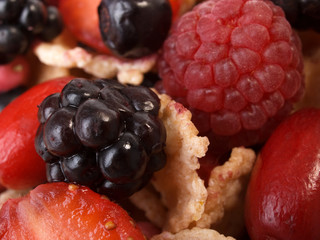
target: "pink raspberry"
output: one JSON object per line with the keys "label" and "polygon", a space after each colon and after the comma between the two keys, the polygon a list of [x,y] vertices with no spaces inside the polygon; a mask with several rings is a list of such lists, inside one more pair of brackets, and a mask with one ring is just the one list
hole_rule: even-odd
{"label": "pink raspberry", "polygon": [[202,134],[207,134],[215,144],[220,144],[225,148],[230,148],[239,145],[252,145],[265,140],[277,123],[290,113],[294,102],[298,101],[304,91],[303,70],[303,64],[300,41],[287,21],[281,8],[275,5],[271,1],[257,0],[208,0],[199,4],[191,11],[182,16],[176,23],[164,44],[162,56],[159,61],[159,73],[163,81],[164,90],[173,97],[182,101],[193,113],[193,120]]}

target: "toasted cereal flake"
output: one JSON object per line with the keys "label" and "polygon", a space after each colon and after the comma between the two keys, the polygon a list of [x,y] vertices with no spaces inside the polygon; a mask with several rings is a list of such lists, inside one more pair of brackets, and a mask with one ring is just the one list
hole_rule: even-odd
{"label": "toasted cereal flake", "polygon": [[203,180],[198,177],[197,170],[200,166],[198,159],[204,156],[207,150],[209,143],[207,137],[198,137],[198,131],[191,121],[191,113],[179,103],[176,102],[166,95],[160,95],[161,102],[161,106],[159,114],[167,130],[167,140],[165,149],[167,156],[167,164],[163,169],[155,173],[153,178],[152,183],[156,190],[160,193],[162,202],[168,210],[167,217],[163,229],[174,233],[184,229],[188,228],[191,223],[200,219],[203,213],[207,196],[207,192]]}
{"label": "toasted cereal flake", "polygon": [[137,85],[141,84],[143,80],[143,74],[152,70],[156,64],[157,54],[155,54],[145,57],[137,59],[124,60],[110,55],[101,55],[90,52],[82,48],[77,46],[77,42],[73,38],[68,32],[64,31],[60,36],[50,43],[41,42],[34,47],[33,51],[40,61],[42,63],[53,67],[68,68],[76,68],[84,70],[87,73],[100,78],[107,78],[118,77],[118,79],[121,83]]}
{"label": "toasted cereal flake", "polygon": [[241,180],[243,176],[247,176],[251,171],[253,167],[256,157],[255,153],[252,149],[248,149],[241,147],[233,149],[229,160],[224,163],[223,165],[215,167],[212,171],[210,177],[207,190],[208,192],[208,197],[205,206],[205,210],[201,218],[197,221],[196,225],[203,228],[207,228],[211,226],[211,224],[215,223],[222,219],[224,215],[225,210],[230,208],[236,204],[239,200],[239,196],[244,187]]}
{"label": "toasted cereal flake", "polygon": [[0,194],[0,210],[2,206],[7,200],[21,197],[27,194],[30,190],[31,189],[21,190],[16,190],[8,189],[6,190]]}
{"label": "toasted cereal flake", "polygon": [[181,231],[179,233],[173,234],[169,232],[162,232],[162,233],[151,238],[151,240],[236,240],[232,237],[227,237],[221,234],[214,230],[210,229],[204,229],[196,227],[194,227],[194,228]]}
{"label": "toasted cereal flake", "polygon": [[161,201],[158,197],[158,195],[155,191],[152,186],[147,186],[141,190],[130,197],[131,202],[137,207],[145,212],[145,216],[156,226],[160,228],[165,224],[167,210]]}

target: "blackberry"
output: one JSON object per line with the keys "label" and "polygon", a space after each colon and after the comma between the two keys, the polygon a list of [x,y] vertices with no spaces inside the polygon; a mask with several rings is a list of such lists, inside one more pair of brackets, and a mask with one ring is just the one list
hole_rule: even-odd
{"label": "blackberry", "polygon": [[47,164],[47,180],[50,182],[63,181],[77,183],[88,186],[100,193],[116,200],[129,196],[147,184],[154,172],[163,168],[166,162],[166,156],[164,149],[166,138],[166,131],[162,122],[158,117],[160,102],[158,96],[148,88],[143,86],[129,86],[120,84],[117,80],[106,80],[102,79],[90,80],[79,78],[75,78],[65,86],[61,92],[47,96],[40,105],[38,112],[38,119],[40,123],[35,140],[35,147],[37,152]]}
{"label": "blackberry", "polygon": [[0,3],[0,64],[6,64],[10,62],[19,55],[26,53],[34,38],[38,38],[44,41],[50,41],[60,34],[63,28],[62,19],[57,8],[52,6],[46,6],[41,0],[2,0]]}
{"label": "blackberry", "polygon": [[320,32],[320,1],[316,0],[289,0],[291,1],[283,0],[272,0],[275,4],[279,6],[284,10],[286,17],[290,23],[293,27],[299,30],[303,30],[312,29],[316,31]]}
{"label": "blackberry", "polygon": [[152,54],[158,50],[162,45],[169,31],[171,24],[172,12],[169,0],[147,0],[143,1],[125,0],[102,0],[98,8],[99,16],[99,21],[100,31],[105,44],[116,55],[126,58],[137,58]]}

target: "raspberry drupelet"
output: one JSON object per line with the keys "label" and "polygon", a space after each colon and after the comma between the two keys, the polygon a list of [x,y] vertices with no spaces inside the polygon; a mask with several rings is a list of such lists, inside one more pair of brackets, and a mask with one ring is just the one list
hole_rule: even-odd
{"label": "raspberry drupelet", "polygon": [[275,5],[271,1],[255,0],[208,0],[195,6],[193,10],[182,16],[172,28],[169,36],[164,44],[158,67],[164,91],[187,106],[193,114],[193,120],[201,134],[209,136],[213,147],[223,152],[229,150],[233,147],[243,145],[248,146],[263,142],[277,124],[292,111],[293,103],[300,99],[304,90],[303,71],[303,65],[300,41],[288,22],[281,8]]}

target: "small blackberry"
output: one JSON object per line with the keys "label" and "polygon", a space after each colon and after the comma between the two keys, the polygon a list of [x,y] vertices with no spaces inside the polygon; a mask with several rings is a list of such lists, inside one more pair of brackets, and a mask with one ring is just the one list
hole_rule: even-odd
{"label": "small blackberry", "polygon": [[126,58],[137,58],[152,54],[158,50],[162,45],[169,31],[171,25],[172,13],[170,1],[166,0],[146,0],[142,3],[141,1],[125,0],[102,0],[98,8],[99,16],[99,25],[102,38],[106,46],[116,55]]}
{"label": "small blackberry", "polygon": [[86,185],[111,198],[117,199],[129,196],[146,185],[153,173],[164,167],[166,160],[164,149],[166,138],[166,132],[162,121],[157,117],[160,106],[160,101],[156,94],[147,87],[122,85],[115,80],[105,80],[101,79],[91,80],[75,78],[62,89],[61,93],[52,94],[43,100],[39,107],[38,114],[38,119],[40,123],[35,140],[35,147],[37,152],[47,164],[47,181],[52,182],[60,181],[73,182]]}
{"label": "small blackberry", "polygon": [[45,3],[39,0],[1,0],[0,5],[0,64],[6,64],[12,61],[16,57],[26,52],[35,37],[45,41],[50,41],[60,34],[63,28],[62,19],[56,7],[50,6],[46,6]]}

